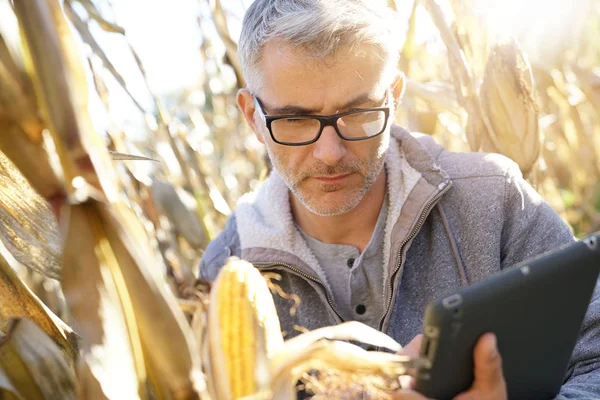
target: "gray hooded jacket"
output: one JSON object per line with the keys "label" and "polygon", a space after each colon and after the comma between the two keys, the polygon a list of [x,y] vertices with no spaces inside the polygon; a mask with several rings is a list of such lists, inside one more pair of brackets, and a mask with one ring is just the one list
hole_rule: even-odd
{"label": "gray hooded jacket", "polygon": [[[570,230],[553,210],[523,178],[517,165],[507,158],[497,154],[448,152],[426,135],[412,134],[394,125],[385,164],[389,207],[385,230],[384,259],[387,263],[383,270],[381,293],[386,311],[377,327],[404,345],[421,332],[424,309],[428,302],[458,288],[483,279],[503,269],[574,240]],[[289,312],[292,302],[274,295],[282,329],[290,337],[298,334],[293,325],[304,327],[310,330],[342,322],[336,310],[329,285],[316,260],[295,226],[290,210],[288,189],[278,173],[274,172],[257,190],[242,197],[223,231],[207,248],[200,266],[200,276],[213,281],[228,256],[237,256],[252,263],[263,272],[274,271],[282,276],[280,285],[283,290],[300,296],[301,304],[294,317]],[[600,398],[600,284],[597,283],[559,398]]]}

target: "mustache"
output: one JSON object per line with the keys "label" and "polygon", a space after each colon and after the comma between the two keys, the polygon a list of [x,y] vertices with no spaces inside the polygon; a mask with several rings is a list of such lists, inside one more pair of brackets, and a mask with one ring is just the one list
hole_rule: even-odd
{"label": "mustache", "polygon": [[313,166],[309,169],[302,172],[299,177],[299,181],[302,181],[311,177],[316,176],[331,176],[344,175],[357,172],[364,175],[365,172],[363,167],[360,162],[346,162],[346,163],[333,166],[321,163],[317,164]]}

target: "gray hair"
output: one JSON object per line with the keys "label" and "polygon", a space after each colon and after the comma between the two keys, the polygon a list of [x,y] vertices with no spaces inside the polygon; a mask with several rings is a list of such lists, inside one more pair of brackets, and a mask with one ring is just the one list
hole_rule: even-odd
{"label": "gray hair", "polygon": [[239,42],[238,52],[247,87],[252,91],[257,90],[262,79],[258,66],[262,58],[262,50],[270,40],[280,40],[293,46],[301,48],[308,56],[321,61],[334,54],[339,47],[348,46],[355,47],[361,44],[373,44],[391,68],[397,64],[403,37],[398,31],[399,22],[394,19],[395,12],[388,7],[385,0],[255,0],[245,14]]}

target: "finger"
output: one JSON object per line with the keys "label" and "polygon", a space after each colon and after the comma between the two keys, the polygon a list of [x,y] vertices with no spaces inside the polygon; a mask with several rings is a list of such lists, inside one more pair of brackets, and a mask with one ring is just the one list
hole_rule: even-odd
{"label": "finger", "polygon": [[491,392],[495,390],[505,389],[505,382],[502,369],[502,359],[497,347],[497,340],[495,335],[491,333],[485,333],[478,341],[475,347],[474,354],[474,380],[473,387],[485,393]]}
{"label": "finger", "polygon": [[400,387],[403,389],[414,389],[415,381],[415,380],[412,376],[408,375],[403,375],[399,377]]}
{"label": "finger", "polygon": [[452,398],[454,399],[451,400],[480,400],[484,397],[483,396],[479,391],[476,391],[472,389],[471,389],[466,392],[464,392]]}
{"label": "finger", "polygon": [[405,346],[402,349],[399,353],[400,354],[407,355],[411,357],[415,357],[419,356],[421,345],[423,340],[423,336],[422,334],[418,334]]}
{"label": "finger", "polygon": [[395,392],[392,395],[392,399],[395,400],[432,400],[415,391],[411,390],[400,390]]}

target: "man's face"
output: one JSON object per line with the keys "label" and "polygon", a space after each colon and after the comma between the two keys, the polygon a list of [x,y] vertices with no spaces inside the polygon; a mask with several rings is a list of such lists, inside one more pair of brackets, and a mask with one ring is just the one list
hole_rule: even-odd
{"label": "man's face", "polygon": [[[352,51],[341,49],[335,58],[320,62],[309,58],[300,51],[280,42],[271,42],[265,46],[262,61],[260,66],[263,78],[261,88],[255,95],[260,99],[267,115],[301,114],[330,115],[355,109],[379,107],[386,105],[391,78],[385,71],[385,62],[372,47],[366,45]],[[385,153],[389,143],[389,120],[385,133],[372,138],[355,142],[342,140],[331,126],[325,127],[318,142],[302,146],[288,146],[274,143],[263,121],[255,115],[254,128],[258,138],[266,145],[269,156],[274,168],[281,176],[295,197],[311,212],[324,216],[344,214],[358,205],[383,169]]]}

